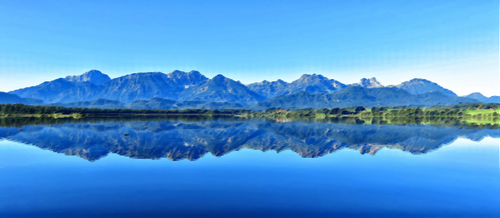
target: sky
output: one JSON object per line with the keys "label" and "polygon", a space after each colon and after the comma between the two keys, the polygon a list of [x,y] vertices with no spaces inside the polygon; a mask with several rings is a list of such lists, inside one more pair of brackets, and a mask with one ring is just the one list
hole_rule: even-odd
{"label": "sky", "polygon": [[219,74],[247,84],[264,80],[272,81],[280,79],[290,82],[305,74],[320,74],[347,84],[354,83],[365,77],[375,77],[384,85],[395,85],[413,78],[426,78],[461,95],[480,92],[487,96],[500,95],[499,28],[499,0],[432,0],[428,1],[376,0],[277,1],[273,0],[259,1],[217,1],[148,1],[72,0],[16,1],[0,0],[0,91],[9,91],[70,75],[78,75],[95,68],[113,78],[136,72],[162,72],[198,70],[209,78]]}

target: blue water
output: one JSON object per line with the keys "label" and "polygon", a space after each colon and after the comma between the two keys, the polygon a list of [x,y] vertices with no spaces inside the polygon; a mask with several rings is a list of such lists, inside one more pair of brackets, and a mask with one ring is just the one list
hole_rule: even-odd
{"label": "blue water", "polygon": [[[0,132],[3,139],[0,143],[0,217],[500,217],[500,171],[498,130],[471,130],[442,126],[384,126],[313,123],[267,123],[263,121],[213,122],[156,121],[152,122],[112,122],[24,126],[22,132],[12,127],[1,127]],[[190,149],[172,159],[172,152],[182,149]],[[363,152],[367,146],[380,148],[375,152]],[[353,138],[337,135],[345,129]],[[248,134],[242,141],[237,136]]]}

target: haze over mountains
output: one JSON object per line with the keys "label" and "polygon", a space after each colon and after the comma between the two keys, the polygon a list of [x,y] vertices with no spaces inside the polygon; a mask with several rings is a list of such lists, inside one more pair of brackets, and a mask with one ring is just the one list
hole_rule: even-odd
{"label": "haze over mountains", "polygon": [[465,97],[459,97],[453,92],[425,79],[413,79],[398,85],[384,86],[374,78],[362,78],[359,83],[351,84],[345,84],[318,74],[305,74],[298,79],[290,83],[280,80],[270,82],[266,81],[245,85],[238,81],[219,75],[209,79],[197,71],[184,72],[177,70],[167,74],[157,72],[135,73],[112,79],[98,70],[92,70],[78,76],[69,76],[45,82],[35,86],[15,90],[8,93],[3,93],[0,102],[53,105],[73,107],[173,109],[199,108],[208,109],[240,108],[263,109],[270,107],[301,108],[345,107],[350,106],[398,106],[402,105],[419,106],[429,106],[439,104],[452,104],[472,102],[500,102],[500,97],[496,96],[488,98],[483,96],[478,92]]}

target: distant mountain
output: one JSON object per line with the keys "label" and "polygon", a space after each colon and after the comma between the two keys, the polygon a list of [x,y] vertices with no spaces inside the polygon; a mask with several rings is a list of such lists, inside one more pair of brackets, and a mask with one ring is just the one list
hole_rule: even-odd
{"label": "distant mountain", "polygon": [[234,109],[241,109],[245,107],[240,104],[236,103],[224,102],[213,102],[191,101],[174,101],[166,99],[156,98],[158,97],[146,100],[140,100],[134,101],[124,106],[130,109],[171,109],[169,110],[178,109],[180,110],[185,109],[207,109],[211,110]]}
{"label": "distant mountain", "polygon": [[186,101],[194,101],[217,102],[229,102],[250,105],[265,100],[264,97],[254,92],[249,89],[244,85],[231,79],[227,78],[222,75],[218,75],[213,78],[209,80],[204,83],[199,83],[196,85],[187,89],[181,93],[179,100]]}
{"label": "distant mountain", "polygon": [[54,103],[48,105],[54,106],[58,106],[80,108],[85,108],[128,109],[164,109],[169,110],[180,109],[178,110],[187,109],[208,109],[212,110],[233,109],[241,109],[245,107],[240,104],[236,103],[224,102],[212,102],[190,101],[176,101],[160,98],[155,96],[154,98],[142,100],[137,100],[127,104],[123,104],[123,103],[119,101],[103,99],[99,99],[91,101],[85,101],[65,103]]}
{"label": "distant mountain", "polygon": [[403,105],[412,106],[428,106],[440,104],[454,104],[470,102],[477,102],[477,100],[468,98],[447,96],[440,92],[430,92],[418,95],[414,95],[404,90],[388,88],[367,88],[356,86],[350,86],[337,92],[326,94],[313,94],[306,92],[301,92],[294,94],[285,96],[281,96],[256,104],[253,109],[263,109],[271,107],[294,108],[326,108],[337,107],[360,106],[372,107],[373,106],[399,106]]}
{"label": "distant mountain", "polygon": [[91,70],[79,76],[68,76],[64,78],[66,80],[72,82],[83,83],[87,82],[95,85],[99,85],[108,81],[112,79],[108,76],[109,75],[104,74],[100,71],[96,70]]}
{"label": "distant mountain", "polygon": [[43,101],[38,99],[28,98],[22,98],[17,95],[13,94],[6,93],[4,92],[0,92],[0,104],[14,104],[18,103],[27,104],[39,104],[43,103]]}
{"label": "distant mountain", "polygon": [[303,74],[300,78],[296,80],[291,83],[287,83],[281,80],[273,82],[264,81],[260,83],[255,83],[247,85],[249,89],[269,99],[277,96],[293,94],[302,91],[306,91],[313,94],[318,93],[329,93],[337,91],[348,86],[340,82],[323,76],[319,74]]}
{"label": "distant mountain", "polygon": [[479,100],[480,101],[484,103],[500,103],[500,96],[493,96],[489,97],[489,98],[485,96],[478,92],[477,92],[467,95],[466,97]]}
{"label": "distant mountain", "polygon": [[47,105],[54,106],[59,106],[73,108],[91,108],[112,109],[118,109],[125,108],[125,104],[119,101],[103,99],[96,99],[98,100],[88,101],[84,101],[65,103],[57,103],[49,104]]}
{"label": "distant mountain", "polygon": [[416,78],[409,81],[404,82],[398,85],[392,87],[398,88],[406,91],[412,94],[422,94],[427,92],[436,91],[440,92],[448,96],[451,96],[456,97],[457,95],[453,92],[450,90],[446,89],[435,83],[425,79],[422,79]]}

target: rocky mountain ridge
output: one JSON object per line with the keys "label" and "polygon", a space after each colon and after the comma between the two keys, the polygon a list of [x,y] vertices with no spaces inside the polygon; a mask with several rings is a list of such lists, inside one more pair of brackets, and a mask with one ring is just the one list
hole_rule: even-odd
{"label": "rocky mountain ridge", "polygon": [[[403,105],[429,105],[429,103],[444,104],[452,104],[460,100],[460,102],[500,102],[500,97],[486,98],[476,94],[459,98],[455,93],[428,80],[416,78],[394,86],[383,86],[375,77],[369,78],[362,78],[359,83],[351,84],[345,84],[318,74],[304,74],[298,79],[290,83],[280,80],[270,82],[266,81],[245,85],[222,75],[218,75],[210,79],[196,71],[185,72],[177,70],[167,74],[156,72],[134,73],[112,79],[107,75],[97,70],[92,70],[78,76],[68,76],[34,86],[8,92],[18,96],[22,99],[41,99],[45,104],[74,105],[92,105],[100,107],[116,104],[102,101],[95,102],[96,100],[103,99],[120,102],[119,108],[136,101],[158,98],[174,102],[169,107],[180,102],[188,102],[183,105],[193,105],[197,107],[206,107],[201,104],[192,102],[215,102],[220,104],[211,104],[216,108],[223,106],[238,107],[242,105],[248,107],[252,105],[274,105],[284,107],[288,105],[295,104],[294,108],[301,107],[327,107],[334,104],[327,102],[326,98],[342,90],[358,91],[358,93],[341,92],[334,101],[342,102],[336,105],[352,106],[356,104],[365,106],[370,105],[383,105],[392,102],[397,102]],[[414,101],[401,101],[393,98],[404,95],[401,91],[408,93],[408,98]],[[384,91],[362,91],[350,87],[358,87],[362,89],[384,89]],[[362,92],[377,93],[381,96],[358,95]],[[5,103],[21,103],[21,100],[13,100]],[[276,105],[275,103],[286,99],[288,102]],[[317,105],[306,105],[315,101]],[[428,97],[414,97],[418,95],[424,95]],[[323,98],[323,101],[310,100]],[[387,87],[395,91],[387,91]],[[444,97],[436,93],[443,93]],[[428,99],[427,104],[423,99]],[[354,100],[354,96],[359,99]],[[302,92],[306,93],[295,95]]]}

